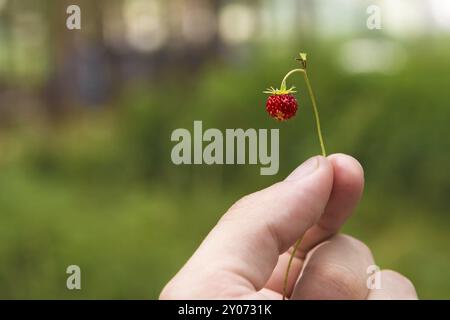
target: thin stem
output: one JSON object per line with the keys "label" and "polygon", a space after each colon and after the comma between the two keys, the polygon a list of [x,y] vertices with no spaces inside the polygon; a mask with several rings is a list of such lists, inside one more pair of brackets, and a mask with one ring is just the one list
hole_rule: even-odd
{"label": "thin stem", "polygon": [[[318,136],[322,155],[325,157],[327,153],[326,152],[325,146],[322,135],[319,114],[316,101],[307,73],[305,69],[294,69],[287,73],[283,79],[280,87],[282,90],[286,90],[286,82],[289,76],[297,72],[302,73],[304,77],[312,104],[317,131]],[[298,239],[294,245],[293,250],[289,259],[285,274],[284,281],[283,296],[283,300],[285,300],[287,295],[288,287],[288,279],[293,260],[300,245],[302,239]]]}
{"label": "thin stem", "polygon": [[304,70],[303,74],[305,79],[312,103],[313,108],[315,116],[316,126],[322,154],[322,156],[326,157],[327,153],[326,152],[322,134],[320,121],[319,114],[315,98],[306,70]]}
{"label": "thin stem", "polygon": [[293,73],[300,72],[304,72],[304,69],[294,69],[292,70],[286,74],[282,81],[280,88],[282,88],[286,89],[286,82],[289,76],[293,74]]}
{"label": "thin stem", "polygon": [[288,278],[290,269],[294,258],[299,247],[301,242],[301,238],[297,240],[293,248],[293,250],[288,262],[288,265],[285,274],[284,278],[283,291],[283,298],[281,299],[285,300],[287,295],[288,289]]}
{"label": "thin stem", "polygon": [[310,98],[312,103],[313,109],[316,125],[317,133],[321,149],[322,156],[326,156],[326,151],[324,142],[322,134],[319,114],[317,105],[315,97],[308,77],[307,73],[305,69],[294,69],[292,70],[286,74],[281,83],[280,89],[281,88],[287,89],[286,88],[286,82],[289,77],[290,76],[295,73],[298,72],[303,74]]}

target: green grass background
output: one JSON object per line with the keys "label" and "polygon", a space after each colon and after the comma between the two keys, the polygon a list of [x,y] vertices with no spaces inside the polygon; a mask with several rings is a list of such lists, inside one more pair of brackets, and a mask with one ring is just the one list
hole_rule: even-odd
{"label": "green grass background", "polygon": [[[54,127],[34,119],[2,129],[0,136],[0,298],[157,298],[162,287],[185,262],[225,210],[239,197],[267,186],[283,178],[301,162],[319,151],[310,104],[301,78],[292,78],[299,91],[300,110],[294,120],[283,123],[274,122],[264,111],[265,95],[260,92],[269,86],[278,84],[285,72],[295,65],[292,58],[300,48],[306,48],[310,57],[310,77],[317,95],[328,152],[344,152],[358,158],[365,168],[366,188],[362,203],[343,230],[365,242],[371,247],[379,267],[398,270],[413,281],[421,298],[450,298],[450,235],[449,231],[450,187],[450,107],[450,47],[443,38],[406,44],[408,59],[404,68],[394,75],[370,74],[347,74],[341,70],[334,56],[333,45],[311,42],[293,43],[280,49],[256,47],[234,60],[213,59],[197,72],[168,71],[156,82],[136,82],[127,85],[106,111],[78,113]],[[172,130],[182,127],[192,130],[193,120],[202,120],[204,128],[280,128],[280,172],[275,176],[259,176],[259,166],[174,166],[170,160]],[[82,291],[68,291],[65,286],[65,268],[71,264],[80,265],[82,272]]]}

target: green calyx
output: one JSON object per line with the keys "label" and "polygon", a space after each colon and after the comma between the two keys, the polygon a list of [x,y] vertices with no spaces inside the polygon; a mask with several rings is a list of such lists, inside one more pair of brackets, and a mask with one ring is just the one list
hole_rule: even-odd
{"label": "green calyx", "polygon": [[293,85],[291,88],[287,89],[285,85],[283,87],[283,84],[280,88],[280,89],[272,87],[269,88],[265,91],[262,92],[273,95],[282,95],[296,93],[295,88]]}

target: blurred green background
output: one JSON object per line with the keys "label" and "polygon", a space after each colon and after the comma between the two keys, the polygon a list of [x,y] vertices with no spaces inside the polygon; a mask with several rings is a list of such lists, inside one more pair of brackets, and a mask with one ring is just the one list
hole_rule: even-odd
{"label": "blurred green background", "polygon": [[[297,65],[293,58],[302,50],[309,53],[309,72],[318,100],[328,152],[345,152],[359,159],[366,171],[366,189],[361,205],[343,230],[369,244],[380,267],[396,269],[414,281],[420,298],[450,299],[450,216],[450,139],[450,5],[448,1],[359,1],[257,0],[251,1],[159,0],[56,1],[0,0],[0,298],[157,298],[163,286],[185,262],[225,210],[240,197],[282,179],[303,160],[319,152],[310,103],[301,78],[291,78],[299,90],[300,108],[295,120],[279,123],[266,115],[264,88],[278,85],[284,73]],[[202,120],[204,128],[280,128],[280,172],[274,176],[259,176],[259,166],[174,166],[170,160],[170,133],[178,127],[192,130],[193,120]],[[82,291],[66,289],[66,266],[78,264],[82,271]],[[82,30],[66,30],[66,7],[75,3],[81,7]],[[366,8],[373,3],[381,7],[381,30],[368,30]]]}

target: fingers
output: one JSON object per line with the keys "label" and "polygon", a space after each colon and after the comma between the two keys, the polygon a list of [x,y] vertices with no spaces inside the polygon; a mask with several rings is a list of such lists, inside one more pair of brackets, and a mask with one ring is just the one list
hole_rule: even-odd
{"label": "fingers", "polygon": [[[317,223],[306,232],[296,255],[297,259],[293,260],[292,266],[289,274],[288,287],[288,294],[289,296],[300,272],[304,258],[307,252],[321,242],[338,232],[343,223],[350,217],[359,201],[362,194],[364,183],[364,174],[361,166],[358,161],[348,155],[340,154],[335,154],[328,157],[333,167],[334,176],[333,181],[333,188],[328,202],[324,212]],[[288,262],[291,252],[289,251],[280,256],[279,261],[275,269],[266,286],[267,288],[281,293],[283,289],[283,281]]]}
{"label": "fingers", "polygon": [[379,274],[380,284],[379,288],[375,288],[370,290],[368,297],[369,300],[414,300],[418,299],[416,291],[411,281],[402,275],[394,271],[388,270],[382,270]]}
{"label": "fingers", "polygon": [[357,160],[350,156],[342,154],[334,154],[328,157],[333,166],[334,173],[333,188],[330,198],[324,213],[316,224],[306,232],[299,249],[299,255],[304,257],[308,251],[321,242],[337,233],[341,227],[352,214],[355,208],[359,202],[364,188],[364,173],[362,167]]}
{"label": "fingers", "polygon": [[[273,272],[265,286],[266,288],[284,295],[284,284],[287,267],[290,259],[291,254],[293,249],[292,248],[280,256],[275,268]],[[287,281],[286,296],[289,298],[300,273],[303,265],[303,258],[298,258],[298,254],[296,254],[296,258],[293,259],[290,268]]]}
{"label": "fingers", "polygon": [[164,293],[175,292],[182,296],[179,290],[169,290],[174,287],[189,288],[186,297],[204,297],[210,292],[222,297],[246,294],[250,291],[257,291],[263,288],[276,265],[279,255],[285,251],[313,225],[317,222],[324,210],[329,199],[333,183],[333,169],[329,159],[318,156],[310,159],[292,173],[286,180],[244,198],[234,205],[224,216],[210,233],[199,248],[175,278],[169,284]]}
{"label": "fingers", "polygon": [[338,235],[320,245],[311,252],[308,256],[300,278],[292,293],[291,299],[364,299],[368,296],[369,290],[367,284],[367,280],[368,276],[367,271],[368,267],[374,264],[373,258],[369,249],[360,241],[348,236]]}

